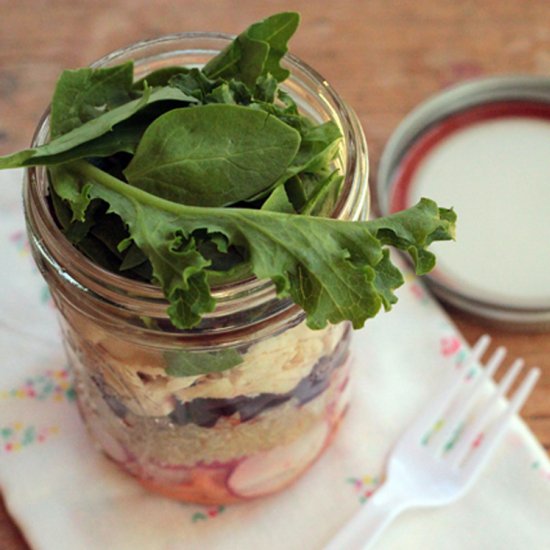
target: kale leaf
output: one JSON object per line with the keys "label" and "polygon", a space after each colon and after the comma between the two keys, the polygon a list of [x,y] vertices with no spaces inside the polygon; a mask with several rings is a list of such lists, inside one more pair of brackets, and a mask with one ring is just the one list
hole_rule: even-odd
{"label": "kale leaf", "polygon": [[249,209],[199,207],[179,204],[160,198],[128,185],[84,161],[77,161],[69,167],[80,190],[78,201],[88,202],[98,197],[110,205],[109,211],[118,214],[127,225],[132,240],[151,261],[154,279],[162,288],[170,304],[169,313],[173,324],[180,328],[191,328],[199,323],[202,315],[213,310],[215,305],[209,289],[207,274],[210,263],[198,250],[194,236],[197,231],[224,235],[229,244],[247,250],[250,269],[259,279],[271,279],[280,297],[289,296],[307,312],[307,323],[311,328],[320,329],[327,324],[350,320],[356,329],[383,307],[388,310],[396,300],[394,290],[404,282],[399,271],[391,262],[386,244],[409,252],[418,274],[427,273],[435,263],[434,255],[425,249],[433,240],[453,239],[455,215],[452,210],[438,208],[433,201],[424,198],[414,207],[387,217],[365,222],[349,222],[325,218]]}

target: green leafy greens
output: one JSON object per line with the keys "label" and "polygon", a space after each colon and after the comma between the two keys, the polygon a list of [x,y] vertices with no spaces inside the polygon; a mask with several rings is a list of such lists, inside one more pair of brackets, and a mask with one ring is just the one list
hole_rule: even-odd
{"label": "green leafy greens", "polygon": [[[191,109],[187,108],[174,109],[155,120],[144,133],[135,155],[124,172],[129,184],[165,198],[184,204],[211,206],[223,206],[247,199],[263,191],[278,179],[296,155],[300,141],[299,132],[267,113],[238,105],[210,104]],[[214,181],[217,185],[204,185],[208,180]]]}
{"label": "green leafy greens", "polygon": [[243,359],[237,350],[233,348],[211,352],[186,352],[182,349],[175,352],[166,352],[165,357],[167,364],[166,373],[171,376],[195,376],[215,372],[221,372],[243,363]]}
{"label": "green leafy greens", "polygon": [[221,53],[206,64],[203,70],[204,74],[209,77],[236,78],[248,86],[253,86],[259,77],[269,73],[279,81],[285,80],[289,76],[289,71],[280,66],[280,61],[287,51],[287,43],[297,29],[299,22],[299,17],[297,13],[286,12],[274,15],[250,26],[246,31],[242,33],[225,49]]}
{"label": "green leafy greens", "polygon": [[280,296],[289,296],[306,311],[310,328],[323,328],[326,324],[350,320],[357,329],[382,306],[389,308],[396,300],[393,290],[402,283],[401,273],[390,263],[388,251],[382,247],[387,244],[408,251],[419,274],[424,274],[434,266],[434,256],[424,248],[436,239],[449,238],[454,221],[454,212],[436,207],[432,200],[424,199],[412,209],[369,222],[348,222],[326,218],[297,215],[243,208],[213,208],[182,205],[150,194],[128,185],[83,161],[76,161],[69,168],[82,191],[79,200],[101,199],[110,205],[110,210],[120,216],[129,227],[131,239],[151,261],[155,280],[161,284],[170,302],[170,313],[173,323],[182,329],[194,326],[200,321],[202,314],[213,310],[215,304],[209,294],[207,271],[210,264],[198,250],[195,235],[202,230],[217,236],[223,235],[227,243],[247,251],[251,271],[259,278],[273,280]]}
{"label": "green leafy greens", "polygon": [[[308,325],[315,330],[347,319],[357,328],[382,308],[389,309],[396,300],[394,290],[404,282],[401,273],[391,262],[387,245],[407,251],[420,275],[434,266],[434,257],[426,248],[434,240],[453,239],[455,214],[427,199],[410,209],[378,220],[353,222],[331,219],[343,179],[333,163],[342,136],[334,121],[317,124],[300,113],[294,100],[278,86],[289,74],[280,64],[299,19],[296,13],[280,13],[252,25],[202,68],[165,67],[134,83],[131,62],[112,68],[68,70],[61,75],[52,101],[50,143],[0,158],[0,167],[47,165],[50,172],[52,209],[66,236],[85,254],[98,264],[131,277],[159,284],[169,303],[168,311],[173,325],[182,329],[194,328],[215,305],[210,286],[238,275],[272,280],[280,297],[289,297],[306,312]],[[182,355],[171,359],[169,371],[176,376],[223,370],[239,363],[238,356],[205,354],[202,362]]]}

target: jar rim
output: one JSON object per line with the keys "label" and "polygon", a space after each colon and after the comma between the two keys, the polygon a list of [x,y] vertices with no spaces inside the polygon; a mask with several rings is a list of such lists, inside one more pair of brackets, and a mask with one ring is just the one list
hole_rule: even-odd
{"label": "jar rim", "polygon": [[[88,282],[101,281],[102,287],[101,298],[117,303],[122,293],[125,297],[124,308],[142,313],[144,302],[149,313],[156,317],[166,317],[167,302],[160,287],[154,284],[133,280],[104,268],[92,261],[71,244],[58,226],[51,212],[46,196],[48,184],[48,173],[44,167],[28,167],[26,171],[24,194],[25,209],[28,223],[40,237],[34,244],[43,258],[58,271],[62,270],[64,279],[73,285],[89,292]],[[342,147],[347,156],[343,172],[344,179],[339,199],[331,218],[358,219],[369,197],[367,185],[359,186],[353,184],[358,171],[362,171],[362,177],[367,181],[368,167],[367,145],[361,126],[355,114],[323,76],[295,55],[286,53],[281,63],[290,70],[289,79],[295,78],[298,73],[303,74],[318,86],[326,96],[324,103],[344,134]],[[215,319],[234,311],[236,303],[240,309],[246,304],[251,307],[274,300],[280,300],[280,309],[291,310],[295,315],[304,312],[289,299],[281,300],[277,298],[274,285],[270,280],[261,280],[252,276],[232,282],[213,286],[211,292],[216,302],[216,310],[203,316]],[[227,44],[235,37],[231,34],[214,32],[182,32],[140,41],[113,51],[91,63],[90,67],[96,68],[115,63],[125,56],[138,54],[154,47],[163,47],[196,40],[212,40]],[[49,134],[49,107],[42,115],[32,140],[32,147],[46,142]],[[219,50],[186,47],[167,51],[165,53],[188,52],[214,52]],[[148,58],[133,60],[143,64]],[[59,259],[63,260],[63,268],[59,264]],[[362,205],[361,211],[356,211]]]}

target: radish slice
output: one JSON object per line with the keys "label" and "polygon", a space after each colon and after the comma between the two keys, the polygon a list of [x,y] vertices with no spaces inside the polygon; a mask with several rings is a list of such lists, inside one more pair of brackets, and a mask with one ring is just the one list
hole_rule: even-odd
{"label": "radish slice", "polygon": [[297,440],[289,445],[277,447],[269,451],[256,454],[242,461],[234,470],[228,481],[229,489],[238,496],[248,498],[257,497],[278,491],[290,483],[312,463],[322,450],[328,437],[329,431],[329,425],[323,422],[316,426]]}

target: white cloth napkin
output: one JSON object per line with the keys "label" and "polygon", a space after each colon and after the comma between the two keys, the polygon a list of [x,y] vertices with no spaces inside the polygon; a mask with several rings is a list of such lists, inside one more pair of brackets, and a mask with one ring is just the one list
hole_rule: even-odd
{"label": "white cloth napkin", "polygon": [[[400,301],[390,314],[382,314],[355,334],[353,344],[355,360],[353,403],[334,443],[306,475],[284,493],[244,504],[214,507],[177,503],[148,493],[94,449],[77,414],[71,382],[60,343],[54,311],[45,284],[30,259],[20,202],[21,171],[0,173],[0,221],[1,287],[0,354],[2,358],[0,386],[0,484],[8,509],[33,548],[41,550],[213,550],[320,549],[369,496],[383,477],[385,460],[392,443],[437,387],[444,373],[467,354],[455,327],[418,281],[412,275],[399,293]],[[550,461],[527,427],[518,418],[478,483],[465,498],[447,507],[406,512],[384,533],[376,549],[517,550],[548,548],[550,537]]]}

